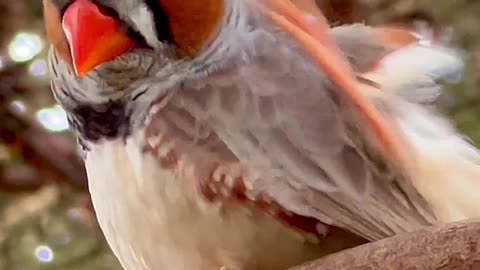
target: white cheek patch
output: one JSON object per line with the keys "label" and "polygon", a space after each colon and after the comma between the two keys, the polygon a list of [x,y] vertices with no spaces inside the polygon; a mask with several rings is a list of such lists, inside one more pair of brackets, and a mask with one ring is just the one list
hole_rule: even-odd
{"label": "white cheek patch", "polygon": [[137,29],[142,35],[145,39],[148,44],[149,45],[157,50],[161,44],[158,40],[157,34],[156,33],[155,24],[151,13],[146,5],[142,4],[142,5],[138,7],[134,10],[129,11],[130,20]]}
{"label": "white cheek patch", "polygon": [[140,33],[147,43],[150,46],[155,49],[161,48],[162,44],[158,38],[152,13],[147,5],[141,0],[128,0],[124,1],[112,0],[105,0],[101,2],[116,10],[121,19],[128,23],[132,28]]}

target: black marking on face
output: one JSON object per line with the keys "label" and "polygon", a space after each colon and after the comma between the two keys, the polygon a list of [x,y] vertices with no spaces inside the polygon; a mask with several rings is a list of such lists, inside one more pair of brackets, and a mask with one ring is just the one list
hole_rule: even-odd
{"label": "black marking on face", "polygon": [[144,0],[146,5],[148,6],[153,16],[154,21],[158,39],[160,41],[167,41],[165,42],[173,43],[173,38],[172,34],[170,30],[169,20],[163,9],[160,4],[160,0]]}
{"label": "black marking on face", "polygon": [[91,142],[95,142],[101,139],[113,139],[121,137],[124,138],[131,134],[131,118],[123,101],[112,101],[102,104],[87,104],[79,105],[70,111],[70,124],[79,134],[81,138]]}

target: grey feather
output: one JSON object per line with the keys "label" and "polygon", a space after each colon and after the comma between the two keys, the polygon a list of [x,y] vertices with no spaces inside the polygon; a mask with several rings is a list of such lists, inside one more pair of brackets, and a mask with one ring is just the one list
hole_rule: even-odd
{"label": "grey feather", "polygon": [[334,27],[331,30],[331,34],[337,45],[341,50],[346,58],[352,65],[355,71],[361,73],[366,72],[373,68],[387,53],[389,48],[385,45],[381,39],[381,36],[378,29],[367,26],[363,24],[354,24],[352,25],[346,25]]}
{"label": "grey feather", "polygon": [[[221,61],[222,70],[211,70],[203,60],[201,68],[191,68],[198,71],[193,79],[186,79],[172,101],[163,111],[180,110],[194,117],[200,126],[210,126],[216,135],[246,168],[264,167],[255,173],[261,176],[253,184],[253,192],[268,194],[284,207],[301,215],[313,216],[327,223],[345,228],[370,239],[377,239],[397,233],[416,229],[436,221],[427,204],[412,186],[408,178],[376,150],[376,146],[368,141],[366,133],[362,129],[356,112],[351,110],[348,101],[343,92],[336,88],[288,34],[283,33],[268,21],[252,12],[252,16],[234,21],[236,25],[227,25],[208,50],[209,55],[215,55],[215,51],[225,51],[228,45],[229,57]],[[365,62],[353,61],[360,70]],[[372,59],[379,55],[375,44]]]}

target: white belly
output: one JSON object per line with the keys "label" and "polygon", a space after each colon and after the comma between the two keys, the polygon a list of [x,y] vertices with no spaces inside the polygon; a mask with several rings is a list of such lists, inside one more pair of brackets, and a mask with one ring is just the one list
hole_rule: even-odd
{"label": "white belly", "polygon": [[142,153],[134,139],[130,139],[125,146],[121,140],[96,145],[87,157],[86,162],[91,194],[100,225],[112,249],[124,267],[129,270],[214,270],[226,265],[229,270],[277,270],[284,269],[318,256],[320,252],[317,246],[306,242],[304,237],[265,215],[253,218],[252,209],[235,204],[229,207],[228,216],[220,215],[218,208],[202,200],[187,184],[184,179],[178,179],[172,171],[162,170],[150,155]]}

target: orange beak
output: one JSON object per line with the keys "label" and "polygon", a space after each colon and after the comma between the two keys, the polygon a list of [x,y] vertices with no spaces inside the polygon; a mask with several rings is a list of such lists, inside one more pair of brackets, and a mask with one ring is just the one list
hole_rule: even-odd
{"label": "orange beak", "polygon": [[135,42],[128,36],[118,20],[102,13],[97,5],[88,0],[77,0],[70,5],[65,12],[63,18],[62,25],[69,44],[73,65],[77,75],[82,76],[99,65],[113,59],[131,49],[135,46]]}

